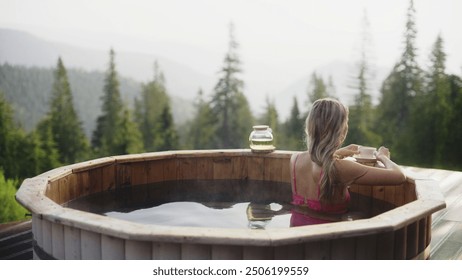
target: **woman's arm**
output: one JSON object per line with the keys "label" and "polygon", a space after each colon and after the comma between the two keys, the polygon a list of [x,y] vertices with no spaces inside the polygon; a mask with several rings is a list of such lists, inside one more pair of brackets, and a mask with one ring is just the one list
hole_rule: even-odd
{"label": "woman's arm", "polygon": [[399,166],[389,159],[390,154],[388,149],[381,147],[376,154],[377,160],[383,163],[384,167],[374,167],[368,166],[349,160],[339,160],[336,165],[338,174],[341,181],[347,184],[351,184],[353,183],[367,185],[394,185],[403,183],[406,179],[406,177]]}

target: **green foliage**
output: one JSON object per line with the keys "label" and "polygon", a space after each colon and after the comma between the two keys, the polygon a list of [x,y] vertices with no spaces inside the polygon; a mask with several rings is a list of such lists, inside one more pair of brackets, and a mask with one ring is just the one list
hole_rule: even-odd
{"label": "green foliage", "polygon": [[[107,71],[103,90],[104,94],[103,96],[102,113],[97,119],[97,125],[92,138],[92,146],[97,156],[107,156],[124,154],[129,143],[124,143],[125,138],[123,129],[124,113],[124,105],[122,102],[119,86],[118,74],[117,74],[115,62],[115,53],[112,48],[110,51],[110,57],[109,66]],[[132,120],[125,119],[125,121],[130,121]]]}
{"label": "green foliage", "polygon": [[185,136],[182,137],[185,139],[185,144],[186,148],[193,149],[211,149],[217,146],[216,142],[217,140],[215,133],[215,125],[217,122],[216,116],[213,113],[210,104],[203,99],[203,94],[202,90],[198,90],[198,95],[196,99],[195,108],[196,112],[194,117],[187,125],[185,130],[188,131]]}
{"label": "green foliage", "polygon": [[243,148],[248,146],[248,135],[253,122],[253,117],[243,91],[243,81],[237,76],[241,72],[240,65],[240,60],[237,51],[238,45],[234,38],[232,23],[230,26],[230,38],[228,52],[225,57],[219,80],[215,87],[213,96],[211,102],[212,111],[217,121],[215,133],[217,137],[216,148]]}
{"label": "green foliage", "polygon": [[[0,88],[4,93],[6,99],[14,110],[14,122],[18,124],[27,132],[34,130],[40,120],[44,118],[49,111],[51,102],[51,96],[54,80],[54,73],[57,69],[19,66],[17,65],[2,64],[0,67]],[[68,78],[72,93],[75,109],[82,123],[83,128],[87,137],[90,138],[95,128],[96,119],[101,113],[102,98],[105,76],[104,72],[92,71],[86,71],[78,69],[67,69]],[[120,88],[123,100],[133,101],[134,97],[139,94],[142,84],[131,79],[120,77]]]}
{"label": "green foliage", "polygon": [[308,95],[308,100],[310,104],[314,103],[316,100],[328,97],[334,97],[334,87],[331,79],[329,79],[329,84],[326,84],[322,77],[317,75],[316,72],[313,72],[311,78],[307,93]]}
{"label": "green foliage", "polygon": [[27,210],[20,205],[15,199],[16,187],[17,182],[10,180],[6,180],[2,170],[0,168],[0,223],[4,223],[19,220],[24,220]]}
{"label": "green foliage", "polygon": [[296,97],[294,97],[293,104],[290,115],[286,122],[281,125],[281,133],[279,137],[281,138],[278,149],[293,150],[302,150],[306,149],[305,136],[305,120],[306,116],[302,115],[300,111]]}
{"label": "green foliage", "polygon": [[360,58],[357,64],[358,65],[357,74],[355,78],[355,84],[353,88],[356,92],[353,105],[349,107],[349,129],[345,143],[346,144],[354,143],[355,144],[370,146],[379,146],[381,143],[381,139],[380,135],[374,132],[375,116],[370,93],[370,82],[369,77],[371,76],[367,50],[369,41],[369,35],[368,31],[369,25],[366,14],[363,20],[362,44],[361,49]]}
{"label": "green foliage", "polygon": [[[89,144],[82,128],[81,123],[74,107],[73,98],[66,70],[60,57],[55,72],[50,108],[48,113],[49,123],[51,127],[51,135],[58,151],[60,162],[64,164],[70,164],[88,159],[89,148]],[[43,139],[46,141],[49,139]]]}
{"label": "green foliage", "polygon": [[145,150],[148,151],[156,151],[178,149],[179,145],[178,137],[173,120],[170,104],[170,99],[165,86],[165,79],[163,74],[160,70],[157,62],[155,62],[154,71],[154,79],[150,82],[144,85],[141,92],[141,98],[135,100],[135,118],[141,131]]}
{"label": "green foliage", "polygon": [[404,50],[400,60],[395,66],[392,71],[383,83],[381,91],[382,93],[382,98],[377,111],[377,122],[375,126],[378,132],[383,138],[383,143],[389,147],[394,151],[396,160],[406,164],[411,163],[413,155],[412,150],[414,139],[411,133],[410,117],[412,104],[415,96],[421,94],[422,90],[422,71],[417,63],[415,42],[417,33],[415,25],[415,9],[411,0],[407,13],[407,17],[406,26],[404,34]]}

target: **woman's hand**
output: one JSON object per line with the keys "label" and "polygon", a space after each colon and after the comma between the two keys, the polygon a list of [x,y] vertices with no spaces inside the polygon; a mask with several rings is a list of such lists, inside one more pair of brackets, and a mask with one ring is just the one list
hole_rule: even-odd
{"label": "woman's hand", "polygon": [[383,162],[383,157],[385,157],[389,159],[390,159],[390,153],[389,149],[383,146],[381,146],[376,153],[376,158],[379,160]]}
{"label": "woman's hand", "polygon": [[335,155],[341,158],[352,156],[359,153],[359,147],[361,146],[354,144],[350,144],[350,145],[343,147],[339,149],[335,152]]}

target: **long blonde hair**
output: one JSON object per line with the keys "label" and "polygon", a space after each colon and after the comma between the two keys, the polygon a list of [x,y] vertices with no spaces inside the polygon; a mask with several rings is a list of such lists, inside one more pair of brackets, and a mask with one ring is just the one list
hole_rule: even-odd
{"label": "long blonde hair", "polygon": [[348,108],[337,100],[331,98],[317,99],[313,104],[306,121],[305,130],[307,137],[307,145],[311,160],[320,166],[325,174],[321,177],[320,196],[320,200],[325,203],[331,203],[333,198],[338,197],[337,192],[342,191],[338,184],[334,163],[335,161],[335,152],[342,144],[346,136],[348,128]]}

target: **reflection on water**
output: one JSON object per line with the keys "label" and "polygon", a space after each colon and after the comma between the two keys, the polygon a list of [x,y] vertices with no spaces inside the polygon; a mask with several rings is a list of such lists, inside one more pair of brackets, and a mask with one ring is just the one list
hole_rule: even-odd
{"label": "reflection on water", "polygon": [[[122,187],[80,198],[69,202],[64,206],[85,211],[139,223],[172,226],[235,228],[248,228],[255,229],[280,228],[321,223],[312,219],[320,219],[299,211],[295,211],[291,204],[291,191],[290,184],[277,182],[244,180],[190,180],[186,181],[176,181],[128,187]],[[391,206],[352,193],[352,205],[366,205],[364,209],[353,209],[357,216],[347,215],[340,219],[323,221],[327,222],[356,219],[378,214],[389,210]]]}
{"label": "reflection on water", "polygon": [[170,226],[208,227],[227,228],[243,228],[248,227],[254,229],[277,228],[285,228],[289,227],[290,211],[282,210],[291,206],[289,205],[284,206],[278,203],[264,204],[260,204],[245,202],[233,204],[227,203],[218,203],[180,202],[170,202],[149,208],[141,209],[128,212],[121,212],[113,211],[104,213],[108,216],[140,223]]}

